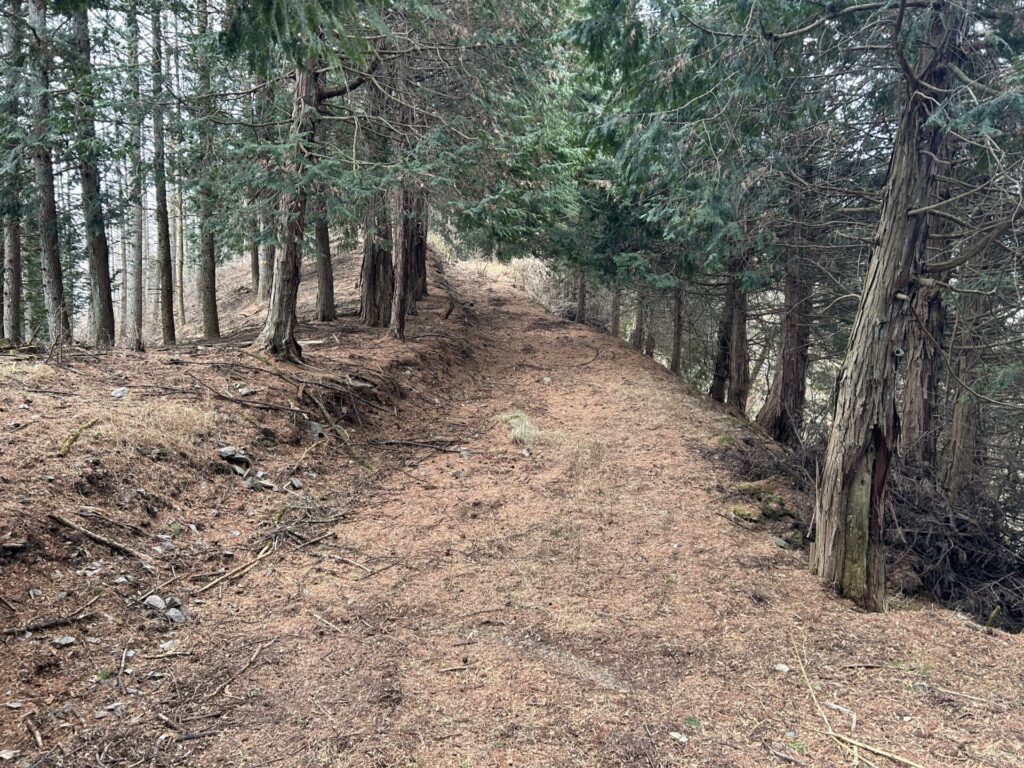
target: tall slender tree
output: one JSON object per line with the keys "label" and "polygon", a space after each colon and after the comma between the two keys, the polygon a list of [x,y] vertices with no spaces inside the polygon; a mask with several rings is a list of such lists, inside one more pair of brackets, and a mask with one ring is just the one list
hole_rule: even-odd
{"label": "tall slender tree", "polygon": [[97,154],[98,143],[94,125],[95,105],[93,95],[91,46],[88,13],[86,7],[78,7],[72,11],[72,21],[77,73],[80,81],[78,92],[78,150],[82,200],[91,293],[92,334],[94,343],[101,348],[113,346],[115,339],[114,314],[110,276],[110,256],[103,205]]}
{"label": "tall slender tree", "polygon": [[175,345],[175,333],[173,269],[171,249],[168,205],[164,115],[165,111],[165,91],[162,43],[163,34],[161,5],[157,4],[151,14],[152,52],[151,64],[153,103],[152,121],[153,127],[153,179],[155,194],[157,238],[156,263],[160,303],[160,321],[163,345]]}
{"label": "tall slender tree", "polygon": [[[212,340],[220,337],[220,327],[217,302],[216,268],[217,264],[213,216],[214,210],[214,196],[213,189],[206,172],[202,172],[199,186],[199,224],[201,243],[200,252],[199,291],[204,339]],[[197,26],[201,51],[197,63],[198,75],[197,79],[198,95],[197,103],[203,116],[212,114],[211,78],[209,57],[206,50],[208,43],[205,39],[209,24],[209,14],[206,0],[197,0]],[[200,129],[200,147],[199,154],[205,169],[213,160],[213,140],[208,126],[203,125]]]}
{"label": "tall slender tree", "polygon": [[144,274],[144,193],[145,173],[142,154],[143,144],[143,117],[141,97],[140,55],[140,35],[137,4],[133,2],[129,7],[127,19],[129,91],[132,100],[131,129],[129,140],[129,194],[131,218],[131,253],[126,278],[127,300],[127,313],[123,326],[125,344],[132,350],[141,351],[143,346]]}
{"label": "tall slender tree", "polygon": [[50,70],[51,63],[50,38],[48,29],[46,0],[28,0],[28,22],[33,34],[31,64],[34,93],[32,115],[35,177],[38,197],[37,210],[37,223],[39,235],[44,299],[50,341],[56,344],[70,343],[72,339],[69,310],[65,297],[65,284],[60,252],[55,183],[53,166],[52,139],[49,128],[51,101]]}

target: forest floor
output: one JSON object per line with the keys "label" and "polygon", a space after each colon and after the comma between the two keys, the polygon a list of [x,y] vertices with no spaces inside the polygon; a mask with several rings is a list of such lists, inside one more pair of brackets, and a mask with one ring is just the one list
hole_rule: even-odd
{"label": "forest floor", "polygon": [[[20,354],[0,361],[0,766],[992,766],[1024,766],[1024,638],[993,631],[929,603],[897,597],[887,614],[864,614],[822,588],[809,573],[785,514],[805,515],[807,499],[776,477],[746,484],[722,457],[722,448],[757,436],[620,341],[548,314],[492,270],[450,267],[460,306],[445,319],[446,296],[436,281],[401,345],[354,319],[354,261],[339,262],[343,317],[332,324],[303,324],[308,367],[276,366],[248,352],[258,310],[239,273],[225,291],[232,316],[250,315],[220,344],[102,355],[74,352],[49,365]],[[232,448],[243,478],[221,457]]]}

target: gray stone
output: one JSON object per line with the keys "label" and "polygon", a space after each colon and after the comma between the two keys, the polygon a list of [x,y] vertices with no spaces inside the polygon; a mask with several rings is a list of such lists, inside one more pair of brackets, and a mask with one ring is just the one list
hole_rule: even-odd
{"label": "gray stone", "polygon": [[179,608],[172,608],[166,611],[165,616],[171,623],[179,624],[187,622],[187,617]]}
{"label": "gray stone", "polygon": [[146,607],[156,611],[164,611],[167,607],[167,603],[159,596],[154,594],[147,597],[143,603]]}
{"label": "gray stone", "polygon": [[115,399],[121,399],[128,396],[130,390],[126,387],[119,387],[114,389],[111,393],[111,397]]}
{"label": "gray stone", "polygon": [[72,645],[76,642],[75,637],[68,635],[66,636],[61,636],[53,639],[52,644],[57,647],[60,648],[66,647]]}

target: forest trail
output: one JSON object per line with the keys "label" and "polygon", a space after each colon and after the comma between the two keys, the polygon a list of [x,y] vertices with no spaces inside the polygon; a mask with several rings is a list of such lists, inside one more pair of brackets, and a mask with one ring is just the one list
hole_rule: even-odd
{"label": "forest trail", "polygon": [[[173,508],[187,525],[167,553],[179,583],[162,585],[168,573],[138,576],[138,584],[182,595],[189,622],[171,626],[130,599],[103,601],[107,619],[70,629],[78,644],[53,650],[49,634],[8,640],[4,699],[22,702],[0,719],[0,748],[15,744],[29,765],[274,766],[743,766],[797,765],[1010,766],[1024,765],[1023,651],[1021,638],[986,630],[957,614],[917,601],[899,600],[887,614],[863,614],[822,588],[807,571],[805,553],[780,547],[771,524],[753,525],[732,515],[753,503],[720,455],[722,447],[747,438],[747,428],[684,388],[677,377],[616,339],[552,316],[502,279],[474,266],[455,266],[450,277],[466,303],[467,322],[441,322],[445,301],[436,288],[411,323],[411,345],[443,337],[449,347],[397,366],[406,394],[397,415],[352,432],[352,457],[283,440],[261,450],[261,466],[312,464],[298,494],[249,493],[231,473],[196,478],[210,458],[181,463],[128,451],[120,482],[168,492],[160,526]],[[132,561],[108,564],[109,552],[81,540],[66,551],[67,531],[52,528],[40,562],[10,567],[10,599],[47,580],[78,604]],[[28,461],[26,471],[57,473],[33,498],[53,499],[53,489],[97,464],[117,468],[120,455],[85,433],[67,461],[53,457]],[[150,352],[145,368],[160,386],[217,404],[191,380],[212,371],[201,346],[188,354]],[[36,381],[31,409],[49,414],[54,449],[89,412],[76,409]],[[204,591],[232,540],[240,552],[219,569],[249,562],[269,533],[283,543],[271,558]],[[257,412],[236,408],[218,428],[223,438],[257,441]],[[297,514],[319,526],[297,547],[282,533]],[[807,501],[775,479],[773,502],[795,507]],[[135,509],[135,491],[123,505],[99,483],[99,501],[111,509]],[[358,332],[349,320],[319,332],[324,339]],[[34,762],[33,727],[48,751],[44,762]],[[404,350],[363,329],[377,350]],[[360,337],[349,334],[339,346],[358,357]],[[97,399],[108,401],[112,380],[98,383]],[[207,434],[198,457],[214,452]],[[149,552],[152,532],[134,546]],[[339,282],[351,285],[353,262]],[[112,535],[130,536],[123,521]]]}
{"label": "forest trail", "polygon": [[[262,650],[231,690],[236,705],[192,765],[656,766],[842,765],[856,756],[824,732],[829,728],[881,751],[857,750],[862,765],[888,765],[884,750],[923,766],[1024,764],[1021,638],[987,633],[966,619],[929,605],[907,604],[885,615],[866,615],[828,593],[806,572],[804,553],[782,550],[764,530],[746,530],[726,519],[737,503],[736,479],[714,459],[715,443],[742,432],[735,420],[708,407],[661,367],[616,340],[552,316],[503,282],[484,284],[465,268],[458,285],[476,308],[470,335],[473,363],[459,370],[434,408],[421,409],[394,439],[429,442],[443,423],[457,450],[409,449],[403,466],[353,492],[354,522],[336,528],[345,559],[295,560],[254,576],[230,598],[218,633],[230,639],[232,667],[242,667],[253,648]],[[501,415],[516,410],[541,432],[527,437],[528,449],[513,443]]]}

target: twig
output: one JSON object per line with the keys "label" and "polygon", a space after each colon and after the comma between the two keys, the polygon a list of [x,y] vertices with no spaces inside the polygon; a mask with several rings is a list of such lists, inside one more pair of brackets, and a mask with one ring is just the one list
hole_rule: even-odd
{"label": "twig", "polygon": [[428,448],[437,452],[442,452],[459,453],[462,449],[458,447],[454,447],[453,441],[438,442],[407,440],[373,440],[364,444],[375,446],[404,446],[424,448]]}
{"label": "twig", "polygon": [[242,575],[272,553],[274,550],[273,542],[267,542],[261,551],[253,560],[226,573],[197,590],[195,594],[198,595],[227,580],[238,577]]}
{"label": "twig", "polygon": [[834,738],[886,758],[892,761],[910,768],[925,768],[921,764],[871,745],[867,744],[838,733],[829,734]]}
{"label": "twig", "polygon": [[776,750],[766,740],[762,742],[765,749],[773,756],[785,762],[801,766],[805,766],[809,764],[805,762]]}
{"label": "twig", "polygon": [[187,375],[218,398],[235,404],[252,407],[263,410],[274,410],[295,413],[300,415],[306,417],[306,411],[296,408],[288,406],[284,406],[258,401],[232,397],[221,393],[189,372]]}
{"label": "twig", "polygon": [[372,574],[373,571],[360,563],[344,557],[333,555],[328,555],[329,558],[361,569],[368,574]]}
{"label": "twig", "polygon": [[40,732],[38,728],[30,717],[26,717],[25,721],[26,727],[32,735],[37,746],[41,751],[44,747],[43,740]]}
{"label": "twig", "polygon": [[314,612],[312,614],[317,620],[336,631],[340,634],[345,635],[344,631],[339,627],[325,618]]}
{"label": "twig", "polygon": [[0,634],[7,635],[16,635],[64,626],[79,621],[87,620],[93,615],[83,613],[103,596],[98,594],[93,599],[70,614],[66,616],[36,622],[19,627],[3,630]]}
{"label": "twig", "polygon": [[218,695],[254,664],[261,651],[266,647],[276,642],[276,638],[267,642],[259,644],[249,659],[240,669],[214,690],[207,698],[212,699]]}
{"label": "twig", "polygon": [[295,547],[296,550],[299,550],[327,539],[337,537],[337,532],[332,531],[318,537],[307,540]]}
{"label": "twig", "polygon": [[169,585],[177,581],[182,578],[182,574],[179,574],[163,582],[152,588],[143,594],[139,595],[135,600],[143,601],[148,597],[164,587]]}
{"label": "twig", "polygon": [[74,445],[86,430],[90,429],[99,423],[102,419],[97,417],[87,423],[80,426],[71,432],[58,451],[57,455],[62,458],[67,456]]}
{"label": "twig", "polygon": [[115,540],[94,532],[56,513],[52,512],[47,515],[52,519],[83,534],[88,538],[117,552],[134,557],[144,562],[148,563],[152,562],[151,558]]}

